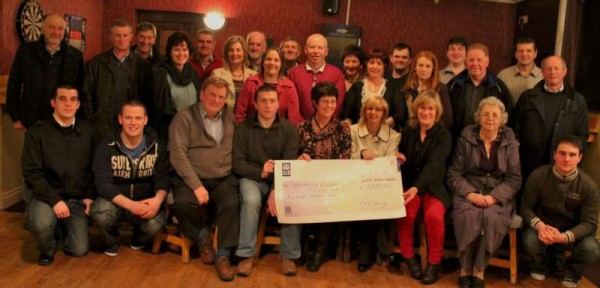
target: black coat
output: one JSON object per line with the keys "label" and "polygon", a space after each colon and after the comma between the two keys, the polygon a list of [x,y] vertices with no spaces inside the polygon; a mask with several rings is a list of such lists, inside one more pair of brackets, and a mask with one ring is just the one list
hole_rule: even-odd
{"label": "black coat", "polygon": [[417,187],[419,194],[430,193],[441,201],[446,208],[452,205],[452,196],[445,184],[446,168],[446,162],[451,150],[452,141],[450,132],[445,128],[441,124],[437,123],[428,131],[424,142],[421,142],[419,129],[408,125],[402,129],[402,135],[399,147],[399,151],[405,155],[407,161],[401,165],[403,188],[406,190],[412,187]]}
{"label": "black coat", "polygon": [[585,148],[589,132],[589,127],[587,105],[584,97],[575,91],[566,82],[564,86],[567,99],[561,105],[550,143],[546,143],[545,139],[546,127],[546,119],[544,119],[544,97],[547,93],[543,87],[545,82],[541,81],[533,88],[524,92],[519,99],[515,108],[510,117],[510,125],[514,130],[520,143],[520,151],[522,167],[522,174],[525,179],[535,169],[540,166],[553,162],[553,152],[556,146],[556,142],[561,138],[568,135],[574,135],[580,139]]}
{"label": "black coat", "polygon": [[[51,114],[47,115],[41,115],[48,113],[43,111],[39,111],[39,103],[40,99],[51,99],[56,89],[49,89],[52,95],[42,95],[44,89],[45,73],[48,52],[45,47],[44,37],[43,36],[37,41],[23,44],[17,50],[10,73],[7,89],[7,109],[13,122],[20,121],[27,128],[33,126],[39,119],[44,120],[50,117]],[[63,58],[58,77],[57,85],[68,84],[80,90],[83,81],[84,73],[83,55],[80,51],[70,46],[63,41],[57,53],[63,53]]]}
{"label": "black coat", "polygon": [[[397,127],[400,122],[402,126],[406,122],[407,116],[406,104],[403,100],[404,98],[400,89],[391,81],[387,80],[385,85],[386,87],[383,98],[387,101],[389,108],[389,116],[393,117]],[[348,91],[345,96],[342,109],[342,113],[340,117],[341,120],[350,119],[352,124],[356,124],[360,118],[362,103],[362,91],[365,83],[361,80],[354,83]]]}

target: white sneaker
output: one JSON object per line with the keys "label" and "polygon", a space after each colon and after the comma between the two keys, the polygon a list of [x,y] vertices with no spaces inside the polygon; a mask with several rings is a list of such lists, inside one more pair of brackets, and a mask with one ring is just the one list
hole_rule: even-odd
{"label": "white sneaker", "polygon": [[533,272],[530,273],[530,274],[533,279],[538,280],[540,281],[545,280],[546,276],[547,275],[539,273]]}
{"label": "white sneaker", "polygon": [[575,288],[578,287],[578,281],[573,279],[568,278],[564,278],[561,280],[561,284],[565,287],[571,288]]}

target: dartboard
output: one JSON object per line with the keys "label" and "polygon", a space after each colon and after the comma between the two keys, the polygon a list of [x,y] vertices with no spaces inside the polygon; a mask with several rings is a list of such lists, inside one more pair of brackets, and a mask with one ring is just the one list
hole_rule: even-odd
{"label": "dartboard", "polygon": [[38,40],[42,33],[42,27],[43,11],[40,4],[35,0],[25,0],[20,6],[17,13],[17,18],[16,22],[17,32],[22,42],[30,42]]}

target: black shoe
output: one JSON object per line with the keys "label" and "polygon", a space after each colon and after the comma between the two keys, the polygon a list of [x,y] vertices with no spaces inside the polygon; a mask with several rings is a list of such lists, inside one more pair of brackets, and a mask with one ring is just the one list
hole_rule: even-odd
{"label": "black shoe", "polygon": [[357,268],[359,272],[366,272],[370,270],[372,266],[372,264],[368,263],[370,264],[360,263],[359,261]]}
{"label": "black shoe", "polygon": [[471,288],[483,288],[484,286],[484,280],[480,278],[473,276],[471,282]]}
{"label": "black shoe", "polygon": [[458,280],[460,288],[471,288],[471,282],[472,276],[470,275],[466,275],[464,276],[460,276]]}
{"label": "black shoe", "polygon": [[53,256],[49,256],[44,254],[40,254],[38,260],[38,264],[41,266],[46,266],[50,265],[54,261],[54,257]]}
{"label": "black shoe", "polygon": [[421,283],[427,285],[429,285],[435,283],[437,279],[437,269],[438,271],[439,264],[428,264],[424,273],[423,276]]}
{"label": "black shoe", "polygon": [[309,272],[317,272],[320,268],[322,264],[323,256],[323,254],[318,252],[314,252],[309,255],[306,268]]}
{"label": "black shoe", "polygon": [[419,262],[416,257],[413,256],[412,258],[406,258],[405,261],[407,265],[410,274],[412,278],[417,279],[421,279],[422,277],[422,271],[421,266]]}

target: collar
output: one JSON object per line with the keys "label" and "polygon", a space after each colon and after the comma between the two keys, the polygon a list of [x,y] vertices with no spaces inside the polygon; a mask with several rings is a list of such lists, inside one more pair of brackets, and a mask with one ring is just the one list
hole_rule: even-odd
{"label": "collar", "polygon": [[152,47],[149,54],[147,55],[145,55],[140,52],[139,51],[139,46],[136,46],[135,51],[135,52],[141,56],[145,59],[151,59],[153,56],[153,50],[154,50]]}
{"label": "collar", "polygon": [[577,167],[574,171],[567,175],[561,175],[556,169],[556,167],[555,164],[552,168],[553,175],[560,181],[563,182],[568,182],[574,180],[578,175],[578,171]]}
{"label": "collar", "polygon": [[[390,128],[384,123],[383,123],[380,128],[377,135],[374,137],[376,138],[375,142],[381,141],[384,142],[388,142],[390,138]],[[360,138],[364,138],[370,135],[370,134],[367,128],[367,125],[363,125],[357,124],[358,126],[358,135]]]}
{"label": "collar", "polygon": [[[532,76],[536,79],[539,75],[540,76],[541,71],[539,67],[538,67],[534,64],[533,68],[532,69],[528,75],[525,75],[525,77]],[[516,64],[509,68],[511,72],[511,75],[518,76],[522,75],[520,70],[518,64]]]}
{"label": "collar", "polygon": [[65,128],[70,127],[75,125],[75,123],[76,119],[74,118],[71,123],[65,123],[60,120],[57,116],[55,112],[54,111],[53,116],[54,120],[60,125],[58,126]]}
{"label": "collar", "polygon": [[202,120],[207,119],[211,120],[218,119],[222,118],[223,114],[223,112],[222,110],[218,112],[215,118],[213,119],[209,118],[207,113],[202,106],[202,105],[199,101],[198,106],[199,106],[199,110],[200,114]]}
{"label": "collar", "polygon": [[48,53],[52,56],[59,52],[61,49],[61,45],[59,45],[55,51],[50,51],[45,44],[44,47]]}
{"label": "collar", "polygon": [[305,64],[307,72],[308,71],[313,71],[317,73],[323,73],[324,70],[327,63],[325,61],[323,64],[320,68],[315,71],[309,66],[307,62]]}
{"label": "collar", "polygon": [[548,86],[547,86],[545,82],[544,81],[544,85],[543,86],[545,91],[549,92],[550,93],[558,93],[563,92],[565,88],[564,84],[565,83],[561,84],[560,88],[556,91],[551,91]]}
{"label": "collar", "polygon": [[449,66],[448,64],[446,67],[442,69],[442,73],[445,74],[450,74],[455,75],[455,74],[451,68],[450,64]]}
{"label": "collar", "polygon": [[130,55],[130,50],[127,50],[127,54],[122,58],[119,58],[115,52],[113,47],[112,52],[112,53],[115,58],[116,59],[121,63],[123,63]]}

